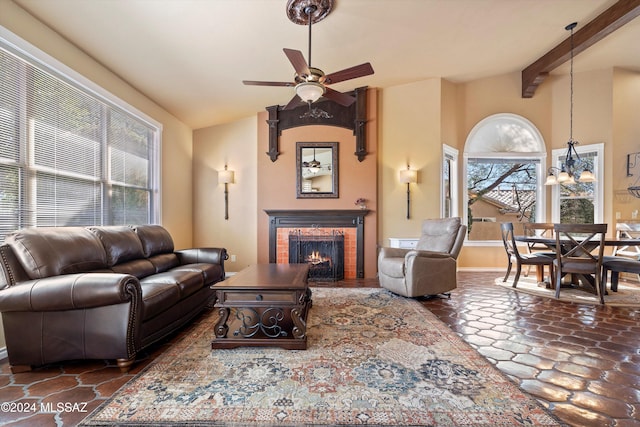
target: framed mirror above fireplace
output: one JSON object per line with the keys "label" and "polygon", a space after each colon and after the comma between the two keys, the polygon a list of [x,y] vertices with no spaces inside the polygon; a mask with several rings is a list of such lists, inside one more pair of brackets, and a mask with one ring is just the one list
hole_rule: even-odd
{"label": "framed mirror above fireplace", "polygon": [[338,142],[297,142],[296,147],[296,170],[297,198],[338,198]]}

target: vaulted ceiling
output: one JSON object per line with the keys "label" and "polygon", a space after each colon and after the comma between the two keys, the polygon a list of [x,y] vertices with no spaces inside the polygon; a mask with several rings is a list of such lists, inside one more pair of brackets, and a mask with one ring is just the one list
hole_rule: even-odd
{"label": "vaulted ceiling", "polygon": [[[12,0],[17,4],[194,129],[222,123],[252,115],[270,105],[285,104],[293,97],[293,88],[244,86],[241,80],[293,81],[294,70],[282,51],[284,47],[302,51],[307,57],[308,27],[291,23],[286,14],[286,0]],[[576,31],[615,4],[617,0],[336,0],[332,12],[312,27],[312,65],[328,73],[370,61],[375,71],[374,75],[335,84],[333,89],[347,91],[364,85],[382,88],[436,77],[461,82],[502,74],[520,72],[568,37],[567,24],[578,21]],[[575,72],[618,67],[640,72],[640,19],[635,19],[575,57]],[[551,73],[568,73],[568,64],[555,68]]]}

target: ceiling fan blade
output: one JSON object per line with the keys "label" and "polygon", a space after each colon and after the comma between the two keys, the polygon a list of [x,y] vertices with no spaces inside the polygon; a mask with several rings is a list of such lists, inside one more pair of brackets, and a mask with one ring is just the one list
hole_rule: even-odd
{"label": "ceiling fan blade", "polygon": [[283,109],[284,110],[290,110],[295,108],[303,104],[304,103],[298,95],[296,94]]}
{"label": "ceiling fan blade", "polygon": [[343,106],[347,107],[351,105],[356,100],[355,97],[339,92],[328,87],[325,87],[325,92],[323,96],[326,98],[331,100]]}
{"label": "ceiling fan blade", "polygon": [[285,54],[293,66],[296,72],[300,76],[306,76],[310,75],[309,67],[301,51],[285,48],[283,50]]}
{"label": "ceiling fan blade", "polygon": [[258,81],[253,81],[243,80],[243,84],[248,85],[272,86],[278,86],[291,87],[295,86],[295,83],[291,82],[280,82]]}
{"label": "ceiling fan blade", "polygon": [[368,75],[374,74],[374,71],[370,63],[365,63],[326,75],[322,81],[325,84],[333,84],[339,82],[361,77]]}

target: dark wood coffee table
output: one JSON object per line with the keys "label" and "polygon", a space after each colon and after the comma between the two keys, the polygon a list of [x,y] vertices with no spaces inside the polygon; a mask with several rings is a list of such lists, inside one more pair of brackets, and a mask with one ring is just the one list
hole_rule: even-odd
{"label": "dark wood coffee table", "polygon": [[215,336],[211,344],[212,349],[225,349],[243,346],[276,346],[288,349],[306,349],[307,338],[306,333],[306,320],[308,311],[311,306],[311,293],[307,281],[309,264],[259,264],[248,267],[227,279],[210,286],[216,291],[217,301],[214,307],[218,308],[220,317],[215,326]]}

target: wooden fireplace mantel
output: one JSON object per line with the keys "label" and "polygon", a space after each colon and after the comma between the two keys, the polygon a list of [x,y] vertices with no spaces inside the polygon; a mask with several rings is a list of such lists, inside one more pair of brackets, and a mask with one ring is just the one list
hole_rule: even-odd
{"label": "wooden fireplace mantel", "polygon": [[269,263],[277,263],[277,228],[312,228],[316,227],[321,228],[333,227],[340,228],[356,228],[356,278],[364,278],[364,217],[369,213],[369,209],[353,209],[339,210],[264,210],[269,217]]}
{"label": "wooden fireplace mantel", "polygon": [[361,163],[367,154],[366,145],[367,97],[367,86],[356,89],[348,94],[355,96],[356,101],[349,106],[343,106],[331,100],[324,98],[314,103],[312,108],[305,104],[287,111],[283,106],[276,105],[265,107],[268,112],[269,140],[269,150],[266,154],[270,157],[271,161],[275,162],[280,154],[279,147],[279,139],[283,130],[308,125],[321,125],[342,127],[352,130],[356,140],[356,149],[354,153]]}

